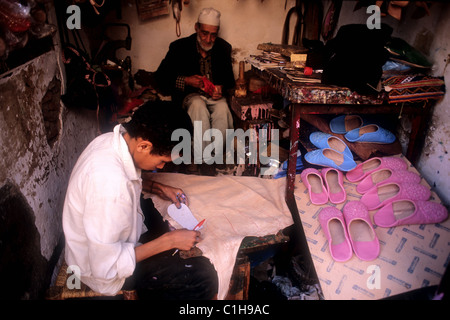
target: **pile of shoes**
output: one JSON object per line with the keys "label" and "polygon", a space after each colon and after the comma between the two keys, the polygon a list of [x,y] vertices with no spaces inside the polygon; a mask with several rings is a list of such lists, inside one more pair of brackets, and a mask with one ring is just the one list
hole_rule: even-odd
{"label": "pile of shoes", "polygon": [[[356,165],[352,153],[346,143],[338,137],[327,133],[319,132],[313,132],[309,137],[310,142],[319,149],[313,150],[305,154],[305,159],[308,163],[321,166],[334,168],[341,171],[347,172],[355,169]],[[396,139],[395,135],[391,132],[383,128],[376,124],[371,123],[357,115],[341,115],[331,120],[329,125],[331,132],[338,134],[344,134],[345,139],[349,142],[388,144],[393,143]]]}
{"label": "pile of shoes", "polygon": [[[438,223],[447,219],[448,215],[447,209],[443,205],[429,200],[431,193],[430,189],[420,183],[421,177],[408,169],[407,164],[403,159],[394,157],[374,157],[357,165],[346,173],[347,181],[357,184],[356,191],[363,195],[359,201],[349,201],[344,205],[342,212],[334,206],[325,207],[320,212],[318,218],[327,239],[330,253],[334,261],[343,262],[349,260],[354,252],[359,259],[367,261],[373,260],[378,257],[380,250],[379,242],[370,218],[369,211],[374,210],[373,220],[375,225],[387,228],[410,224],[423,224]],[[346,199],[346,192],[343,185],[344,177],[342,172],[335,168],[325,168],[320,171],[309,167],[301,173],[301,180],[307,188],[311,203],[318,205],[324,205],[329,201],[334,204],[343,203]]]}
{"label": "pile of shoes", "polygon": [[345,139],[350,142],[377,143],[386,144],[393,143],[396,139],[394,134],[376,124],[371,123],[357,115],[341,115],[331,120],[329,125],[332,132],[339,134],[344,134]]}
{"label": "pile of shoes", "polygon": [[356,167],[356,163],[350,150],[346,144],[339,138],[330,134],[319,132],[313,132],[309,138],[310,140],[318,149],[309,152],[305,154],[305,160],[312,164],[327,167],[331,167],[341,171],[350,171]]}
{"label": "pile of shoes", "polygon": [[407,165],[405,161],[399,158],[389,157],[375,157],[361,163],[353,170],[347,173],[346,177],[349,182],[358,182],[356,190],[363,195],[360,201],[370,210],[377,210],[373,217],[375,224],[381,227],[393,227],[401,225],[414,224],[423,224],[438,223],[444,221],[448,216],[447,209],[442,205],[438,203],[430,201],[431,192],[429,188],[420,184],[420,177],[416,174],[407,170]]}

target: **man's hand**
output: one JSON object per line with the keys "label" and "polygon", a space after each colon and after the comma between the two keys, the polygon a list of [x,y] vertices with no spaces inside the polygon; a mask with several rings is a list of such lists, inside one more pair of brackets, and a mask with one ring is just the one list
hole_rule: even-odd
{"label": "man's hand", "polygon": [[143,181],[143,191],[158,195],[160,197],[165,200],[168,200],[174,203],[179,210],[181,207],[181,202],[189,206],[188,200],[185,194],[182,189],[145,179]]}
{"label": "man's hand", "polygon": [[213,100],[217,100],[221,98],[222,98],[222,86],[220,85],[216,85],[212,97]]}
{"label": "man's hand", "polygon": [[203,87],[203,76],[199,75],[194,75],[185,78],[185,85],[186,85],[200,89],[204,88]]}
{"label": "man's hand", "polygon": [[136,261],[138,262],[162,252],[173,249],[185,250],[186,251],[192,249],[201,239],[201,234],[199,231],[195,231],[184,229],[178,229],[173,231],[167,232],[155,239],[143,244],[136,247],[135,248]]}
{"label": "man's hand", "polygon": [[166,234],[167,236],[171,238],[172,243],[172,247],[181,250],[189,250],[193,248],[197,243],[201,241],[201,234],[199,231],[195,231],[184,229],[177,229]]}

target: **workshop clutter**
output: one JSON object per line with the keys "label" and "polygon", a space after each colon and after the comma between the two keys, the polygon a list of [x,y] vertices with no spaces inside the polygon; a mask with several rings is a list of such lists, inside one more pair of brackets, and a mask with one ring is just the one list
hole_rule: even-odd
{"label": "workshop clutter", "polygon": [[[355,184],[357,192],[362,195],[359,201],[347,201],[343,207],[342,211],[331,205],[322,208],[319,213],[318,219],[328,241],[328,247],[331,255],[335,261],[343,262],[349,260],[354,252],[359,259],[369,261],[377,258],[380,251],[379,242],[373,225],[385,228],[411,224],[425,224],[440,223],[448,218],[448,210],[441,204],[430,200],[431,192],[429,188],[421,184],[421,177],[413,171],[409,171],[407,163],[402,158],[392,157],[373,157],[359,164],[345,174],[346,182],[344,182],[344,174],[335,168],[324,168],[320,171],[313,168],[307,168],[301,174],[301,181],[307,188],[311,203],[315,205],[325,205],[329,201],[334,204],[342,203],[346,201],[345,183]],[[372,218],[374,223],[372,224],[369,212],[373,212]]]}
{"label": "workshop clutter", "polygon": [[16,1],[0,0],[0,58],[6,60],[9,55],[16,50],[23,48],[32,40],[39,39],[52,35],[57,32],[56,26],[48,23],[47,18],[47,14],[45,6],[41,3],[37,3],[34,1]]}

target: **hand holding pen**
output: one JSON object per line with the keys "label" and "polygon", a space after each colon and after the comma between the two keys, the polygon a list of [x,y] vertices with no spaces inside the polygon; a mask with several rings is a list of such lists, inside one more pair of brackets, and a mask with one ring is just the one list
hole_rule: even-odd
{"label": "hand holding pen", "polygon": [[[201,228],[205,221],[205,219],[204,219],[198,223],[192,230],[194,231],[198,231]],[[180,249],[176,249],[174,253],[171,255],[174,256],[179,250]]]}
{"label": "hand holding pen", "polygon": [[[187,199],[185,194],[181,192],[179,192],[176,194],[176,198],[178,202],[179,205],[180,203],[180,207],[177,206],[178,209],[182,208],[181,207],[181,204],[183,204],[187,205]],[[177,205],[177,203],[175,204]]]}

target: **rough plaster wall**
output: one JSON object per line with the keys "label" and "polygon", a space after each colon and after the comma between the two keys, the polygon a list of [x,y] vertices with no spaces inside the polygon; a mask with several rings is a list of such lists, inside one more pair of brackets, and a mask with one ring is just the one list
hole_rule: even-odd
{"label": "rough plaster wall", "polygon": [[446,3],[439,19],[437,27],[433,31],[435,37],[430,49],[430,56],[432,57],[434,64],[433,74],[437,76],[444,76],[447,93],[442,101],[439,102],[435,107],[431,121],[429,131],[425,141],[425,146],[418,163],[418,167],[432,187],[434,187],[443,201],[450,206],[450,157],[449,153],[450,149],[450,93],[450,66],[450,36],[448,32],[450,29],[450,4]]}
{"label": "rough plaster wall", "polygon": [[[207,7],[213,7],[221,12],[221,27],[219,35],[228,41],[234,48],[234,72],[237,79],[238,73],[238,63],[246,56],[261,52],[256,49],[258,44],[266,42],[281,43],[283,26],[288,10],[295,5],[295,0],[287,0],[287,5],[285,10],[285,1],[279,0],[194,0],[187,6],[183,6],[180,23],[181,29],[181,37],[185,37],[195,32],[194,25],[201,9]],[[121,22],[130,24],[133,42],[131,52],[121,48],[116,56],[123,58],[130,54],[134,74],[139,68],[148,71],[155,71],[164,57],[171,42],[177,39],[175,28],[175,20],[172,15],[172,8],[168,15],[141,22],[138,18],[136,5],[134,0],[126,0],[122,10],[123,18]],[[126,35],[119,30],[117,35],[120,39],[124,39]]]}
{"label": "rough plaster wall", "polygon": [[[412,18],[415,6],[412,1],[404,12],[403,18],[399,21],[389,16],[382,18],[381,22],[386,23],[393,27],[393,36],[401,38],[423,52],[433,63],[432,75],[437,76],[445,76],[446,90],[450,92],[450,67],[446,67],[450,60],[450,36],[448,32],[450,28],[450,3],[432,3],[430,15],[417,20]],[[450,148],[450,108],[450,96],[448,92],[442,100],[435,105],[428,129],[423,149],[416,167],[436,192],[446,206],[450,206],[450,157],[448,153]],[[364,8],[354,12],[353,9],[355,5],[355,1],[344,1],[343,4],[338,26],[353,23],[365,23],[369,15],[365,13]],[[406,117],[402,117],[402,126],[404,130],[409,130],[410,124]],[[400,136],[402,143],[407,143],[407,138]]]}
{"label": "rough plaster wall", "polygon": [[[35,59],[31,62],[14,70],[11,75],[0,80],[0,127],[2,131],[0,138],[0,186],[9,180],[18,186],[34,213],[36,225],[41,237],[41,254],[48,259],[53,252],[61,232],[61,214],[67,182],[72,168],[79,154],[87,143],[95,136],[96,128],[95,115],[84,112],[76,113],[61,107],[62,111],[60,117],[62,131],[57,142],[51,148],[47,142],[41,105],[42,100],[48,90],[49,84],[54,78],[60,79],[55,50],[51,51]],[[79,129],[84,134],[79,134]]]}

